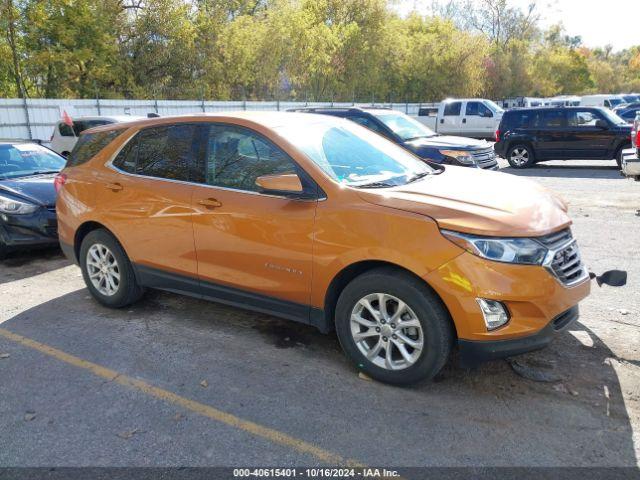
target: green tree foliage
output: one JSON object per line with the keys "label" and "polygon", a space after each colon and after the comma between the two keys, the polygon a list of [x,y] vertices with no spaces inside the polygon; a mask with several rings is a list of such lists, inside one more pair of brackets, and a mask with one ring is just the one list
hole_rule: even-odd
{"label": "green tree foliage", "polygon": [[434,0],[430,14],[399,17],[391,0],[2,0],[0,48],[0,96],[62,97],[91,98],[98,94],[103,97],[246,99],[277,99],[354,101],[438,101],[448,96],[483,96],[498,98],[521,95],[540,96],[601,91],[640,91],[640,46],[614,53],[608,47],[590,50],[582,46],[581,38],[567,36],[560,25],[542,31],[535,0],[522,11],[506,0]]}

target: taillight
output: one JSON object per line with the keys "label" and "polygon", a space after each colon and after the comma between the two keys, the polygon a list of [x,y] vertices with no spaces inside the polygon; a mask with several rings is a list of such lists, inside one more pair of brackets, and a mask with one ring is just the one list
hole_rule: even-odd
{"label": "taillight", "polygon": [[495,141],[498,142],[500,141],[500,133],[501,133],[499,129],[498,128],[495,132]]}
{"label": "taillight", "polygon": [[65,184],[67,179],[67,175],[63,173],[59,173],[55,176],[54,181],[54,186],[56,193],[60,193],[59,192],[64,184]]}

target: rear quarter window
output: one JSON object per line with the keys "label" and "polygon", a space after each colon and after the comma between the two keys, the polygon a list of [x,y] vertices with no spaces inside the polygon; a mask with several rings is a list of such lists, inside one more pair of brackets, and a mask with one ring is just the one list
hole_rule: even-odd
{"label": "rear quarter window", "polygon": [[537,123],[537,119],[538,111],[512,111],[505,114],[504,123],[507,128],[512,129],[518,129],[530,128],[534,127]]}
{"label": "rear quarter window", "polygon": [[122,130],[112,130],[110,131],[85,134],[81,135],[70,155],[67,161],[66,167],[72,167],[80,165],[86,162],[96,155],[122,132]]}

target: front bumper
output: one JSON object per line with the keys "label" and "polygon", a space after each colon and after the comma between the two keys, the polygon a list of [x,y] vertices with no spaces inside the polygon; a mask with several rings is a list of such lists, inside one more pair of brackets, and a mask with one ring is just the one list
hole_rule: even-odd
{"label": "front bumper", "polygon": [[557,333],[567,329],[579,316],[579,307],[576,305],[557,316],[538,332],[528,336],[509,340],[481,341],[459,340],[458,344],[460,355],[460,365],[464,368],[471,368],[483,362],[495,359],[503,358],[541,349],[545,347],[550,343]]}
{"label": "front bumper", "polygon": [[58,244],[57,222],[55,208],[48,208],[42,207],[32,214],[20,215],[13,215],[0,213],[0,241],[6,249],[11,250],[39,246],[46,246]]}
{"label": "front bumper", "polygon": [[640,177],[640,158],[637,153],[636,149],[628,149],[623,151],[622,158],[622,172],[625,176],[630,177]]}
{"label": "front bumper", "polygon": [[[531,342],[523,339],[539,334],[552,322],[560,316],[574,307],[590,293],[590,282],[588,276],[581,278],[576,284],[566,285],[543,266],[518,265],[490,261],[465,252],[426,275],[424,279],[439,295],[446,306],[453,320],[459,342],[484,343],[488,344],[509,340]],[[488,331],[476,299],[482,298],[500,301],[507,309],[510,316],[508,323],[494,330]]]}

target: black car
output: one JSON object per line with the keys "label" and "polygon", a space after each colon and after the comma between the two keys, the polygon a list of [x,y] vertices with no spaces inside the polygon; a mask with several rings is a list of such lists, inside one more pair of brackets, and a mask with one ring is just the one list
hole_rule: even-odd
{"label": "black car", "polygon": [[15,249],[29,247],[54,245],[58,243],[55,203],[56,197],[54,182],[55,175],[65,166],[65,159],[54,152],[40,145],[31,143],[8,143],[0,142],[0,257]]}
{"label": "black car", "polygon": [[631,147],[631,126],[618,116],[606,109],[598,107],[554,107],[550,108],[534,108],[516,109],[505,112],[496,134],[495,152],[506,159],[513,168],[527,168],[540,161],[549,160],[590,159],[615,159],[620,166],[623,149]]}
{"label": "black car", "polygon": [[421,158],[434,163],[455,165],[476,168],[497,170],[498,166],[494,151],[490,144],[484,141],[463,137],[439,135],[418,121],[400,112],[385,108],[349,107],[344,108],[334,107],[332,108],[307,108],[291,109],[293,111],[329,115],[345,118],[355,122],[373,131],[402,146]]}

